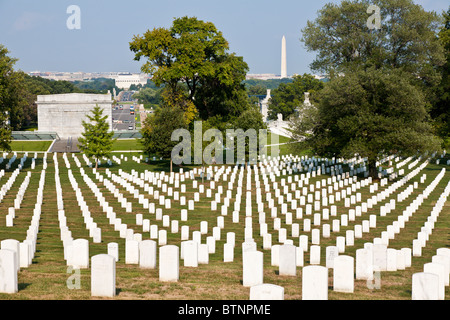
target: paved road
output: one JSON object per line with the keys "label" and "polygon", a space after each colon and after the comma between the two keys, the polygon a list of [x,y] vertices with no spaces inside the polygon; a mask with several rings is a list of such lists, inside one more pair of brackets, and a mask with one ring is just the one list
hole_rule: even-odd
{"label": "paved road", "polygon": [[[113,130],[129,130],[129,127],[132,126],[132,130],[136,129],[135,128],[135,115],[130,115],[130,105],[123,104],[123,110],[117,109],[119,110],[112,110],[113,126]],[[116,123],[115,120],[119,120]]]}

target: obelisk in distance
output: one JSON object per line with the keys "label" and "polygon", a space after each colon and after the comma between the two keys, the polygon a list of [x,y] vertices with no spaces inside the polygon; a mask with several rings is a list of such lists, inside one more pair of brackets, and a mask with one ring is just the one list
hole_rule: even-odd
{"label": "obelisk in distance", "polygon": [[281,78],[287,78],[287,71],[286,52],[286,40],[284,35],[282,38],[282,42],[281,61]]}

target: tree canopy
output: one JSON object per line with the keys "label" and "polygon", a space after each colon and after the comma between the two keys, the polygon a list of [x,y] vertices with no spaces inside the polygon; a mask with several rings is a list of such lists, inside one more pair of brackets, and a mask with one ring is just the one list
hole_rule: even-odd
{"label": "tree canopy", "polygon": [[157,28],[147,31],[141,36],[134,36],[129,48],[135,53],[135,60],[148,59],[141,68],[142,72],[148,73],[156,85],[165,85],[167,89],[176,92],[180,90],[187,90],[187,98],[194,102],[201,118],[205,120],[209,117],[219,114],[231,117],[237,116],[246,108],[248,101],[244,99],[245,88],[242,82],[245,78],[248,67],[242,58],[228,52],[229,46],[222,34],[211,22],[205,22],[194,17],[175,18],[172,25],[169,29],[163,28]]}
{"label": "tree canopy", "polygon": [[[402,156],[410,156],[432,152],[440,150],[440,140],[434,136],[434,132],[425,105],[424,95],[416,86],[412,85],[402,72],[370,69],[355,72],[335,79],[327,84],[320,94],[320,102],[316,109],[315,114],[309,116],[314,120],[309,122],[311,127],[294,126],[293,130],[296,134],[295,138],[301,140],[320,155],[330,157],[352,157],[356,154],[368,158],[370,174],[376,177],[375,163],[380,155],[387,154],[396,154]],[[310,135],[304,134],[311,131]]]}
{"label": "tree canopy", "polygon": [[[445,63],[444,49],[437,36],[441,23],[440,17],[434,12],[427,12],[419,5],[414,4],[412,0],[346,0],[338,4],[327,4],[319,11],[316,21],[308,21],[302,39],[309,51],[317,51],[317,56],[311,66],[312,70],[325,72],[330,75],[330,80],[319,94],[319,103],[292,122],[295,139],[303,141],[298,145],[305,145],[321,156],[333,156],[352,157],[357,154],[368,159],[370,173],[373,178],[377,176],[375,164],[379,156],[389,153],[404,156],[411,156],[440,150],[441,139],[436,138],[429,113],[431,90],[441,79],[440,67]],[[367,23],[369,16],[366,9],[373,4],[380,8],[380,26],[379,30],[368,28]]]}
{"label": "tree canopy", "polygon": [[269,119],[277,120],[277,114],[280,113],[283,115],[283,119],[288,119],[296,110],[300,108],[304,101],[304,93],[309,91],[312,95],[311,98],[314,102],[316,98],[315,93],[319,91],[323,88],[323,82],[314,78],[314,76],[307,74],[302,75],[293,76],[293,82],[287,83],[281,83],[278,88],[271,91],[271,97],[269,107]]}
{"label": "tree canopy", "polygon": [[22,85],[23,77],[23,73],[14,71],[14,65],[17,60],[8,56],[9,51],[4,46],[0,45],[0,150],[10,151],[11,134],[11,130],[18,128],[21,124],[23,113],[23,106],[25,106],[27,102],[24,94],[24,90]]}
{"label": "tree canopy", "polygon": [[450,73],[450,7],[443,15],[445,19],[445,23],[439,33],[439,38],[445,50],[446,62],[442,67],[438,69],[442,75],[442,81],[436,86],[432,92],[434,96],[432,100],[432,106],[430,112],[431,117],[435,120],[435,127],[438,135],[444,139],[446,148],[450,147]]}
{"label": "tree canopy", "polygon": [[[171,106],[163,105],[155,111],[153,116],[146,117],[144,124],[141,130],[142,136],[140,140],[144,150],[149,155],[155,154],[158,156],[165,158],[171,158],[172,149],[179,143],[171,140],[173,131],[179,129],[187,128],[186,119],[185,119],[183,110],[177,106]],[[170,169],[172,172],[172,158]]]}
{"label": "tree canopy", "polygon": [[[400,69],[426,83],[436,84],[441,79],[436,67],[444,63],[445,59],[443,49],[436,36],[441,26],[441,18],[437,13],[425,11],[422,6],[416,4],[411,0],[345,0],[338,4],[328,3],[319,11],[316,20],[307,22],[307,26],[302,31],[302,41],[308,50],[317,52],[317,56],[311,65],[312,70],[329,74],[334,71],[338,73],[349,72],[354,68],[364,68],[373,67],[378,68]],[[367,27],[367,21],[371,15],[366,12],[370,4],[380,7],[381,30],[372,30]]]}

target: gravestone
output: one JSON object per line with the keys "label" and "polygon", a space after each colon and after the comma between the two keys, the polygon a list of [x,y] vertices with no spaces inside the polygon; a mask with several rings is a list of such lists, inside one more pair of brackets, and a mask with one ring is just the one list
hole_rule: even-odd
{"label": "gravestone", "polygon": [[182,241],[190,239],[189,238],[189,226],[181,226],[181,239]]}
{"label": "gravestone", "polygon": [[214,237],[212,236],[208,236],[206,239],[206,243],[208,247],[208,253],[210,254],[214,254],[216,251],[216,241]]}
{"label": "gravestone", "polygon": [[279,275],[294,276],[296,276],[296,247],[292,245],[284,244],[279,247]]}
{"label": "gravestone", "polygon": [[333,268],[334,264],[334,260],[339,254],[338,248],[335,246],[327,246],[326,249],[326,267],[329,268]]}
{"label": "gravestone", "polygon": [[259,284],[261,285],[257,285],[250,287],[250,300],[284,300],[284,288],[281,286],[270,284]]}
{"label": "gravestone", "polygon": [[373,254],[371,249],[363,248],[356,250],[356,279],[359,280],[372,280],[373,278]]}
{"label": "gravestone", "polygon": [[412,274],[412,300],[439,300],[439,275],[432,273],[421,272]]}
{"label": "gravestone", "polygon": [[318,245],[311,245],[310,250],[310,264],[315,265],[319,265],[320,263],[320,255],[321,247]]}
{"label": "gravestone", "polygon": [[270,247],[271,253],[271,265],[274,266],[279,266],[279,253],[280,245],[274,245]]}
{"label": "gravestone", "polygon": [[300,247],[296,247],[296,265],[299,266],[303,267],[304,263],[304,253],[302,248]]}
{"label": "gravestone", "polygon": [[118,243],[114,242],[110,242],[112,243],[108,243],[107,248],[107,254],[113,256],[115,258],[116,262],[119,261],[119,250]]}
{"label": "gravestone", "polygon": [[410,248],[402,248],[401,250],[403,253],[405,261],[405,267],[411,267],[412,259],[412,249]]}
{"label": "gravestone", "polygon": [[0,249],[0,293],[6,293],[10,294],[18,292],[18,273],[17,260],[16,255],[18,254],[14,251],[9,249]]}
{"label": "gravestone", "polygon": [[444,265],[444,275],[443,273],[444,278],[444,282],[445,286],[449,286],[450,259],[450,258],[444,255],[434,255],[432,258],[432,262]]}
{"label": "gravestone", "polygon": [[374,270],[376,266],[378,271],[386,271],[387,269],[387,246],[383,244],[374,244],[372,249],[373,255],[373,262]]}
{"label": "gravestone", "polygon": [[320,229],[312,229],[311,234],[311,243],[314,245],[319,245],[320,243]]}
{"label": "gravestone", "polygon": [[223,262],[233,262],[234,260],[234,244],[229,243],[225,243],[224,246],[224,253]]}
{"label": "gravestone", "polygon": [[107,254],[99,254],[91,257],[91,296],[108,297],[114,297],[116,293],[116,261],[114,257]]}
{"label": "gravestone", "polygon": [[209,248],[207,244],[198,244],[198,264],[208,264],[209,262]]}
{"label": "gravestone", "polygon": [[18,240],[12,239],[5,239],[0,242],[0,249],[5,249],[13,251],[16,253],[15,258],[15,265],[18,272],[20,269],[20,243]]}
{"label": "gravestone", "polygon": [[159,230],[158,233],[158,245],[162,246],[167,244],[167,230]]}
{"label": "gravestone", "polygon": [[437,274],[439,279],[438,284],[438,300],[444,300],[445,298],[445,274],[444,276],[445,270],[445,266],[441,264],[432,262],[428,262],[430,263],[425,263],[423,267],[423,272],[428,273]]}
{"label": "gravestone", "polygon": [[139,242],[134,240],[126,240],[125,245],[125,263],[128,264],[139,264]]}
{"label": "gravestone", "polygon": [[333,290],[339,292],[353,293],[354,289],[354,258],[350,256],[342,255],[334,258],[333,277]]}
{"label": "gravestone", "polygon": [[88,240],[84,239],[75,239],[72,243],[72,250],[71,265],[76,269],[84,269],[89,268],[89,244]]}
{"label": "gravestone", "polygon": [[184,254],[183,252],[184,260],[184,266],[187,267],[198,267],[198,242],[197,242],[193,240],[189,240],[184,243],[184,250],[183,248]]}
{"label": "gravestone", "polygon": [[247,251],[243,256],[243,286],[250,287],[256,285],[263,284],[263,253],[258,251]]}
{"label": "gravestone", "polygon": [[392,248],[387,248],[386,253],[386,271],[397,271],[397,250]]}
{"label": "gravestone", "polygon": [[340,253],[344,253],[345,251],[346,237],[342,236],[337,236],[336,239],[336,247],[338,248],[338,252]]}
{"label": "gravestone", "polygon": [[32,262],[32,244],[30,241],[24,240],[24,241],[20,243],[20,256],[19,260],[20,264],[19,268],[27,268]]}
{"label": "gravestone", "polygon": [[302,268],[302,300],[328,300],[328,268],[321,266],[307,266]]}
{"label": "gravestone", "polygon": [[179,247],[174,245],[166,245],[159,248],[159,280],[165,282],[177,282],[179,279]]}
{"label": "gravestone", "polygon": [[139,243],[139,266],[142,268],[150,268],[152,269],[156,268],[157,249],[157,245],[155,241],[151,240],[144,240]]}

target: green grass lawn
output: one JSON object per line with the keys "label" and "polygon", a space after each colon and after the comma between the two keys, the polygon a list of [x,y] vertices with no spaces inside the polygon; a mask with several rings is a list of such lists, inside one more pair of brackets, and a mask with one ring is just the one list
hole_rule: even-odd
{"label": "green grass lawn", "polygon": [[[208,234],[202,236],[202,244],[210,236],[219,216],[224,218],[225,228],[221,230],[221,239],[216,242],[216,253],[210,255],[208,264],[194,268],[184,267],[180,258],[180,280],[175,283],[166,283],[158,281],[158,269],[143,269],[136,265],[125,264],[125,241],[109,222],[95,195],[88,187],[70,153],[68,157],[72,172],[81,190],[92,217],[102,231],[102,243],[93,243],[85,226],[62,154],[58,156],[59,175],[62,187],[65,215],[73,238],[84,238],[90,241],[89,256],[107,252],[107,243],[115,241],[119,244],[119,260],[116,265],[116,277],[117,299],[127,299],[248,300],[249,288],[242,286],[242,255],[241,244],[244,240],[245,206],[246,191],[250,192],[253,200],[252,222],[254,239],[264,256],[264,282],[285,287],[285,299],[301,299],[301,285],[302,267],[297,267],[297,277],[279,276],[277,266],[271,266],[271,252],[262,248],[262,238],[259,234],[258,214],[255,202],[256,194],[256,182],[253,178],[247,190],[247,175],[243,174],[243,195],[240,208],[239,223],[232,223],[232,213],[236,195],[237,182],[234,183],[227,215],[221,215],[221,205],[228,189],[229,181],[217,180],[215,192],[220,185],[224,191],[216,211],[211,211],[210,200],[203,194],[193,210],[188,212],[188,221],[180,222],[180,210],[186,207],[173,200],[171,209],[163,209],[163,215],[169,215],[171,220],[178,220],[180,231],[182,225],[188,225],[190,234],[200,228],[200,221],[208,221]],[[63,258],[63,246],[60,236],[56,196],[54,155],[49,155],[47,159],[48,165],[45,176],[44,197],[42,205],[36,254],[30,267],[21,269],[18,275],[19,292],[15,294],[0,294],[0,299],[57,299],[93,299],[90,295],[90,269],[82,269],[80,275],[81,288],[77,289],[68,289],[67,281],[71,275]],[[431,261],[438,247],[450,247],[450,207],[445,206],[439,216],[421,257],[413,257],[412,266],[403,271],[381,272],[381,289],[369,289],[365,281],[355,280],[355,293],[339,293],[332,290],[333,271],[329,269],[329,300],[402,300],[411,298],[411,281],[413,273],[422,271],[423,264]],[[346,247],[345,255],[355,256],[356,250],[380,235],[429,184],[444,166],[430,163],[424,170],[384,200],[350,222],[347,227],[341,226],[340,232],[332,232],[330,238],[321,238],[321,266],[325,263],[325,246],[335,245],[337,236],[342,236],[356,224],[360,224],[372,214],[377,214],[377,226],[355,241],[355,245]],[[25,239],[35,205],[40,176],[43,168],[43,158],[39,156],[35,169],[30,169],[31,159],[27,159],[22,170],[0,203],[0,240],[13,238],[21,241]],[[149,239],[149,234],[136,224],[136,214],[140,213],[154,225],[167,231],[167,244],[181,245],[180,232],[173,233],[143,207],[133,195],[118,183],[113,184],[122,190],[124,197],[133,204],[133,213],[126,213],[116,198],[84,163],[80,154],[76,154],[86,173],[95,183],[118,217],[144,239]],[[412,243],[450,179],[448,167],[446,174],[401,231],[389,244],[390,248],[412,247]],[[97,172],[106,179],[108,171],[118,176],[120,170],[129,173],[136,172],[138,176],[146,170],[168,173],[168,161],[135,162],[132,157],[140,154],[124,152],[121,165],[101,166]],[[379,206],[394,198],[410,184],[419,180],[422,173],[427,175],[426,183],[419,183],[418,188],[392,212],[384,217],[379,216]],[[33,172],[20,208],[16,212],[13,228],[7,228],[4,223],[8,208],[12,206],[25,175],[29,171]],[[222,262],[226,232],[236,232],[234,262],[226,263]],[[278,244],[278,233],[273,230],[274,222],[266,201],[264,207],[268,229],[272,235],[272,244]],[[281,227],[288,230],[288,237],[298,246],[298,238],[290,238],[291,228],[279,209],[278,216],[281,220]],[[186,179],[186,200],[193,199],[195,191],[191,179]],[[132,183],[135,188],[159,208],[159,202],[141,187]],[[17,159],[1,179],[3,185],[18,165]],[[367,186],[358,190],[364,201],[372,196]],[[339,216],[348,212],[343,200],[336,203]],[[329,177],[328,173],[309,179],[310,186]],[[300,225],[300,234],[308,234],[311,246],[310,233],[302,231],[302,219],[292,219]],[[275,178],[279,185],[288,176],[282,174]],[[309,252],[304,252],[304,266],[309,264]],[[450,299],[450,289],[446,286],[446,299]],[[210,187],[210,181],[204,181],[205,189]],[[161,190],[157,185],[147,182],[156,190]],[[185,172],[195,166],[183,166]],[[6,161],[0,164],[0,169],[5,169]],[[263,196],[265,200],[264,187],[260,178]],[[203,181],[196,176],[199,185]],[[303,218],[313,218],[304,214]],[[411,172],[405,167],[405,173]],[[176,173],[181,168],[175,167]],[[271,185],[272,198],[274,192]],[[378,188],[384,190],[387,186]]]}
{"label": "green grass lawn", "polygon": [[12,141],[11,143],[11,147],[12,151],[16,151],[20,152],[27,151],[44,152],[47,151],[50,146],[52,142],[53,141]]}
{"label": "green grass lawn", "polygon": [[115,151],[129,151],[142,150],[142,145],[139,143],[137,139],[119,139],[121,140],[117,140],[114,142],[112,150]]}

